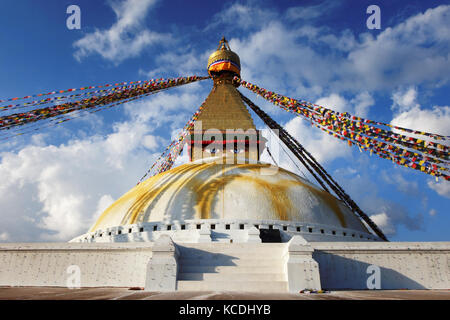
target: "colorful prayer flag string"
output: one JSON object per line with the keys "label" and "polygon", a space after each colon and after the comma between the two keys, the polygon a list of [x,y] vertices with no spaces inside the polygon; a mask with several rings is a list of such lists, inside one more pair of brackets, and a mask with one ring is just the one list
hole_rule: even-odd
{"label": "colorful prayer flag string", "polygon": [[72,88],[64,90],[58,90],[45,93],[36,94],[34,95],[30,95],[22,97],[18,97],[0,100],[0,104],[1,103],[9,101],[14,101],[39,97],[57,94],[62,94],[62,93],[79,91],[103,88],[112,87],[118,87],[126,85],[139,84],[145,84],[149,82],[159,81],[163,81],[165,79],[162,78],[154,80],[152,78],[151,80],[124,82],[112,84],[108,84],[96,86],[86,86],[79,88]]}
{"label": "colorful prayer flag string", "polygon": [[87,109],[91,109],[107,105],[138,96],[143,95],[148,93],[186,84],[210,78],[206,77],[190,76],[192,77],[185,77],[166,79],[136,85],[136,87],[118,89],[113,91],[106,95],[97,95],[81,100],[54,105],[21,113],[15,113],[0,117],[0,130],[4,130],[50,118],[80,110]]}
{"label": "colorful prayer flag string", "polygon": [[413,134],[426,136],[431,139],[446,141],[447,137],[441,135],[404,128],[353,116],[347,113],[340,113],[315,104],[290,98],[264,89],[235,77],[236,82],[285,110],[301,116],[315,126],[336,138],[348,141],[349,145],[355,144],[362,150],[366,150],[383,158],[392,160],[396,163],[437,177],[442,176],[449,181],[449,175],[445,172],[449,170],[449,149],[446,145],[433,141],[429,141],[399,134],[375,126],[385,126]]}

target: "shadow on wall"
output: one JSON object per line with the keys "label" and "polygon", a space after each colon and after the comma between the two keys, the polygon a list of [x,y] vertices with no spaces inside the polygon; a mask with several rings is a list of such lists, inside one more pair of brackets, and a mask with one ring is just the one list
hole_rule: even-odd
{"label": "shadow on wall", "polygon": [[[131,234],[131,240],[128,241],[137,242],[144,242],[148,241],[148,239],[142,235],[144,235],[144,232],[135,232]],[[149,233],[145,233],[146,235]]]}
{"label": "shadow on wall", "polygon": [[236,266],[235,260],[240,258],[234,256],[201,250],[194,248],[185,247],[177,244],[180,253],[179,262],[179,273],[184,274],[189,273],[189,278],[184,279],[183,276],[177,280],[204,280],[204,273],[218,273],[217,267],[224,266]]}
{"label": "shadow on wall", "polygon": [[211,231],[211,237],[213,240],[224,239],[231,239],[231,235],[227,233],[219,232],[212,230]]}
{"label": "shadow on wall", "polygon": [[[343,257],[335,254],[315,251],[312,257],[318,262],[319,266],[320,277],[322,288],[329,289],[357,289],[361,290],[369,289],[367,285],[367,280],[374,272],[367,273],[368,268],[372,264]],[[379,266],[380,270],[380,289],[386,290],[389,289],[427,289],[423,285],[403,274],[395,270],[388,268]]]}

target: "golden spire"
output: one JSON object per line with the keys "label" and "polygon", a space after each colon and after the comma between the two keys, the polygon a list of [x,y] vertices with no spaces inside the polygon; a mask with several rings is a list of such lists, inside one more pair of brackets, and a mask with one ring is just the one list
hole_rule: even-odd
{"label": "golden spire", "polygon": [[233,77],[240,74],[240,60],[238,55],[231,50],[227,40],[223,37],[220,41],[216,51],[211,54],[208,63],[208,72],[214,80],[214,85],[203,106],[203,110],[196,122],[196,126],[191,130],[190,157],[191,161],[197,160],[214,156],[238,158],[238,156],[251,161],[258,161],[260,154],[264,148],[265,141],[260,138],[260,133],[256,128],[249,112],[236,88],[238,84],[233,81]]}

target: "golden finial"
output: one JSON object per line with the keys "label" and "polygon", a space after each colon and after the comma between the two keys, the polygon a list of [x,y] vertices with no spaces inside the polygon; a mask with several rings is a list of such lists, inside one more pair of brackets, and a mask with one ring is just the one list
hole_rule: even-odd
{"label": "golden finial", "polygon": [[240,61],[239,57],[235,52],[231,51],[228,41],[223,36],[219,43],[217,50],[211,54],[208,60],[208,64],[207,69],[209,74],[214,77],[225,72],[229,72],[233,74],[240,75]]}
{"label": "golden finial", "polygon": [[224,36],[223,36],[219,43],[219,45],[217,49],[218,50],[227,50],[231,51],[230,47],[227,40],[226,40]]}

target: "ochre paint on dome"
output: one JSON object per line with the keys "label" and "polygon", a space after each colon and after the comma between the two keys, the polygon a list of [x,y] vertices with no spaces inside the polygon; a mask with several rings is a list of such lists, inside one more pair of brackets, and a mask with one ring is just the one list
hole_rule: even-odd
{"label": "ochre paint on dome", "polygon": [[[157,185],[165,184],[168,189],[170,185],[164,180],[165,175],[170,175],[169,179],[175,178],[177,173],[189,170],[184,166],[180,166],[151,177],[141,183],[130,190],[121,197],[103,212],[94,225],[90,230],[96,230],[103,221],[108,215],[112,211],[117,207],[122,204],[121,201],[134,197],[135,201],[130,207],[122,219],[120,225],[126,224],[129,219],[130,215],[136,214],[142,211],[143,205],[147,203],[146,199],[149,197],[155,197],[157,193],[160,193],[162,188]],[[151,187],[149,186],[154,185],[151,189],[145,187]],[[136,220],[136,217],[131,219]]]}
{"label": "ochre paint on dome", "polygon": [[286,182],[292,182],[287,180],[282,180],[276,183],[270,183],[261,179],[253,177],[242,176],[238,176],[237,179],[244,180],[251,182],[261,191],[259,192],[265,193],[269,200],[270,198],[273,209],[276,213],[280,220],[288,220],[288,216],[287,212],[293,210],[292,204],[290,200],[286,195],[287,190],[290,184]]}
{"label": "ochre paint on dome", "polygon": [[[161,198],[170,194],[170,200],[166,207],[171,208],[171,201],[176,201],[180,193],[189,193],[187,206],[191,206],[196,215],[188,218],[212,219],[211,215],[214,210],[214,205],[222,204],[222,208],[217,211],[226,219],[225,204],[225,189],[233,183],[234,187],[239,186],[262,195],[271,206],[273,214],[279,220],[295,220],[303,208],[297,208],[298,204],[293,205],[289,191],[296,187],[300,187],[315,196],[318,201],[326,205],[338,220],[342,227],[348,226],[345,216],[340,207],[338,200],[331,195],[307,183],[302,182],[298,176],[286,170],[279,168],[280,174],[292,177],[292,179],[277,177],[271,180],[260,178],[259,170],[270,167],[270,164],[219,164],[215,162],[209,162],[200,164],[192,163],[183,165],[148,179],[131,190],[114,203],[104,212],[91,229],[92,232],[101,227],[110,214],[122,217],[120,225],[131,224],[150,221],[153,208],[158,205]],[[254,207],[260,204],[254,202]],[[231,173],[234,169],[238,173]],[[173,213],[167,212],[168,216]]]}
{"label": "ochre paint on dome", "polygon": [[193,165],[193,167],[180,166],[170,170],[173,175],[169,177],[169,181],[164,181],[163,186],[150,189],[142,194],[140,194],[135,203],[130,208],[124,218],[121,224],[132,224],[137,222],[138,217],[139,213],[143,213],[153,201],[157,200],[157,197],[167,190],[171,187],[176,186],[180,187],[186,183],[186,179],[180,181],[178,178],[183,174],[187,172],[192,173],[192,175],[202,170],[206,167],[212,164],[201,164],[199,165]]}

